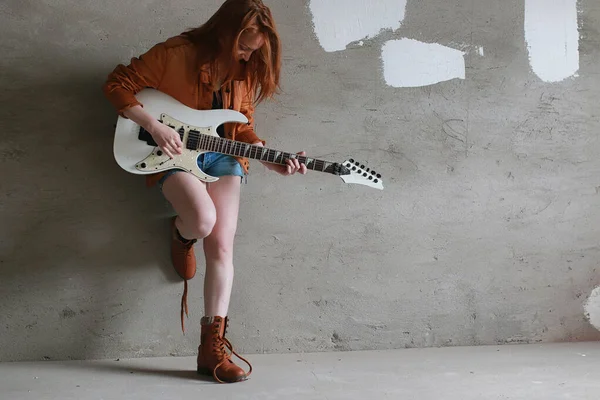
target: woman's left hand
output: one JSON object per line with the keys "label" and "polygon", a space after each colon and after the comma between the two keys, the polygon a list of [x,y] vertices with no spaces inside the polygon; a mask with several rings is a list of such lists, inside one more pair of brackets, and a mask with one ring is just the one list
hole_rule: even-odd
{"label": "woman's left hand", "polygon": [[[285,176],[292,175],[298,172],[304,175],[307,171],[306,165],[303,163],[299,163],[298,159],[294,158],[292,159],[288,159],[286,165],[282,165],[265,162],[260,162],[268,169],[274,171],[280,174]],[[306,155],[304,151],[302,151],[296,154],[304,157]],[[263,147],[261,142],[254,144]]]}

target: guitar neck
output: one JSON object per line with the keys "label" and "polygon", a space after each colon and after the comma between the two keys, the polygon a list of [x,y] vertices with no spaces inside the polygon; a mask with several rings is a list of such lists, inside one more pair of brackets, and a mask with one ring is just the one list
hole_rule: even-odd
{"label": "guitar neck", "polygon": [[286,165],[288,160],[294,158],[298,159],[299,163],[304,163],[308,169],[315,171],[330,173],[335,175],[339,175],[341,166],[337,163],[308,157],[273,149],[236,141],[219,137],[201,134],[190,131],[186,147],[189,149],[200,149],[238,157],[253,159],[273,164]]}

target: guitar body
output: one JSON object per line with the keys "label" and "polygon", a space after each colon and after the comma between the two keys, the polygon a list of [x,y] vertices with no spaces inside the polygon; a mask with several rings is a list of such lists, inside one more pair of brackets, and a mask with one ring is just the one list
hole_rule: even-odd
{"label": "guitar body", "polygon": [[183,152],[172,159],[161,150],[147,131],[129,119],[119,116],[117,121],[113,149],[115,160],[122,169],[133,174],[146,175],[177,169],[189,172],[204,182],[213,182],[219,179],[207,174],[198,167],[197,162],[199,155],[206,152],[215,152],[232,156],[248,158],[280,165],[287,165],[288,160],[296,159],[309,170],[327,173],[338,176],[346,183],[364,185],[383,191],[382,176],[360,162],[351,158],[342,162],[332,162],[272,149],[219,137],[217,127],[224,123],[248,123],[247,119],[242,113],[231,110],[196,110],[186,106],[170,96],[153,89],[144,89],[135,96],[144,106],[144,110],[157,120],[175,130],[179,135],[183,144]]}
{"label": "guitar body", "polygon": [[115,160],[122,169],[133,174],[144,175],[175,169],[180,169],[191,173],[201,180],[207,182],[213,182],[219,179],[203,172],[197,165],[197,157],[207,150],[185,148],[190,132],[199,132],[204,135],[219,137],[216,130],[219,125],[228,122],[248,123],[247,119],[242,113],[231,110],[196,110],[186,106],[173,98],[159,91],[151,89],[144,89],[135,96],[144,106],[144,110],[156,119],[177,130],[184,129],[180,134],[185,147],[181,155],[176,155],[172,160],[157,147],[140,138],[140,126],[129,119],[119,116],[117,121],[113,149]]}

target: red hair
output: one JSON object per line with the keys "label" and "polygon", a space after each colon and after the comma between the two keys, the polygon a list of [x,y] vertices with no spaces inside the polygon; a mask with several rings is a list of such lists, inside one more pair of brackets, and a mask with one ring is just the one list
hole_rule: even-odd
{"label": "red hair", "polygon": [[[244,80],[254,95],[257,103],[274,95],[279,85],[281,62],[281,48],[280,39],[270,9],[263,4],[262,0],[226,0],[213,16],[206,23],[199,27],[188,31],[183,34],[201,48],[200,55],[202,63],[211,63],[214,71],[213,80],[215,81],[220,77],[223,83],[239,78]],[[240,37],[245,32],[260,32],[264,38],[264,45],[252,53],[246,67],[242,69],[241,76],[237,76],[236,67],[239,63],[236,57]],[[225,71],[219,71],[219,66],[224,66]]]}

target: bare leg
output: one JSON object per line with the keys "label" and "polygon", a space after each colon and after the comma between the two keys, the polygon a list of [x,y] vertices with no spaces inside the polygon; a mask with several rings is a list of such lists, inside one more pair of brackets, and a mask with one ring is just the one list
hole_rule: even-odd
{"label": "bare leg", "polygon": [[208,192],[216,210],[216,222],[212,231],[204,240],[204,249],[206,261],[206,271],[204,287],[205,316],[227,316],[232,288],[234,272],[233,261],[233,253],[234,237],[236,232],[239,207],[241,185],[239,176],[222,176],[218,181],[209,184]]}
{"label": "bare leg", "polygon": [[208,236],[215,226],[216,214],[216,210],[212,200],[207,191],[206,184],[189,173],[179,172],[168,177],[163,184],[163,193],[165,197],[171,204],[178,215],[175,223],[177,228],[182,236],[187,239],[202,239]]}

